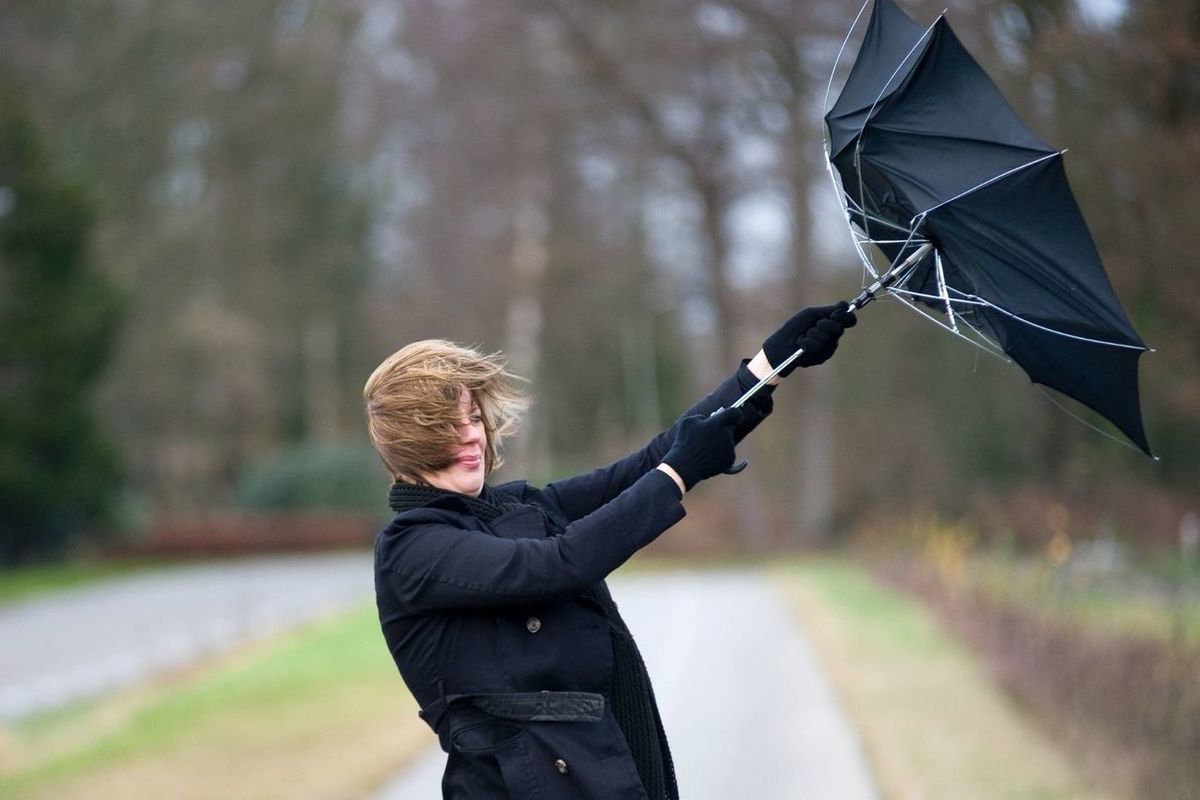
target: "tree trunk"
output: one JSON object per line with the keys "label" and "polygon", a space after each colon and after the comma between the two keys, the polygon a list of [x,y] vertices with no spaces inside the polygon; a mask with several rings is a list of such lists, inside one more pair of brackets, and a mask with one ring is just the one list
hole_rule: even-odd
{"label": "tree trunk", "polygon": [[709,251],[709,257],[706,265],[710,296],[715,314],[717,326],[713,359],[713,374],[722,375],[732,369],[737,362],[737,353],[735,346],[738,331],[733,294],[728,275],[729,243],[725,228],[728,204],[718,184],[704,175],[693,172],[691,176],[693,185],[701,200],[703,208],[703,228]]}
{"label": "tree trunk", "polygon": [[[541,346],[544,323],[542,286],[547,264],[547,239],[549,224],[544,210],[545,194],[544,181],[531,177],[521,188],[513,221],[513,241],[509,264],[511,288],[505,320],[506,353],[512,370],[529,381],[529,385],[536,386],[539,375]],[[536,435],[536,407],[531,407],[526,413],[522,434],[514,439],[509,451],[509,462],[514,474],[528,475],[538,457],[533,448],[545,437]]]}
{"label": "tree trunk", "polygon": [[[794,376],[792,387],[801,397],[793,447],[796,460],[793,490],[788,494],[795,499],[792,523],[798,541],[826,540],[830,537],[833,506],[832,462],[833,454],[831,382],[826,368],[819,367]],[[791,89],[790,125],[788,131],[790,162],[788,174],[791,206],[792,294],[791,313],[804,306],[828,302],[819,268],[813,263],[810,229],[811,215],[809,197],[814,181],[813,161],[808,155],[811,149],[808,81],[798,67],[788,73]]]}

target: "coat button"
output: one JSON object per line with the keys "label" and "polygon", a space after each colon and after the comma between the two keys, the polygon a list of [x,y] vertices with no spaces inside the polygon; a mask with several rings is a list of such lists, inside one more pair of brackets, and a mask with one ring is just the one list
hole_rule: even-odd
{"label": "coat button", "polygon": [[535,617],[530,617],[526,623],[526,627],[529,633],[537,633],[541,628],[542,624],[539,618]]}
{"label": "coat button", "polygon": [[556,759],[554,763],[555,767],[560,774],[567,774],[569,770],[568,766],[565,760],[560,758]]}

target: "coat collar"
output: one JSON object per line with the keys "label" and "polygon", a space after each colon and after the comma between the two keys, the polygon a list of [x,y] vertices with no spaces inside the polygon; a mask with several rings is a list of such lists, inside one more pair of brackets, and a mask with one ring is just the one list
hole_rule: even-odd
{"label": "coat collar", "polygon": [[509,500],[490,486],[484,485],[479,497],[475,497],[434,487],[395,482],[389,490],[389,505],[396,513],[427,506],[458,506],[482,521],[489,522],[505,513],[524,505]]}

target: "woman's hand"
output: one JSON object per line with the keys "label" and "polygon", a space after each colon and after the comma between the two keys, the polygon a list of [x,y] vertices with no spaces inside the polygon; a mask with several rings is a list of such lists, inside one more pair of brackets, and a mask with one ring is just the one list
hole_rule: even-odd
{"label": "woman's hand", "polygon": [[[822,363],[832,356],[843,332],[857,323],[856,315],[849,310],[849,304],[842,300],[839,304],[806,308],[793,316],[764,341],[761,353],[772,368],[784,362],[799,348],[805,352],[795,361],[779,373],[779,377],[787,377],[797,366],[808,367]],[[752,359],[751,368],[755,365]]]}
{"label": "woman's hand", "polygon": [[674,442],[661,463],[670,469],[663,471],[678,477],[685,492],[701,481],[723,472],[733,465],[735,457],[734,427],[742,421],[743,410],[730,408],[719,411],[709,416],[697,415],[686,417],[679,423]]}

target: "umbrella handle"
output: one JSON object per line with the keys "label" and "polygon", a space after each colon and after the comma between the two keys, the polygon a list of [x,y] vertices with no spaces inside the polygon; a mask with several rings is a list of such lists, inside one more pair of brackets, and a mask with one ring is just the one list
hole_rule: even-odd
{"label": "umbrella handle", "polygon": [[[722,474],[733,475],[739,474],[748,467],[748,460],[742,459],[734,464],[729,468],[724,470]],[[727,409],[724,405],[709,414],[709,419],[710,418]]]}

